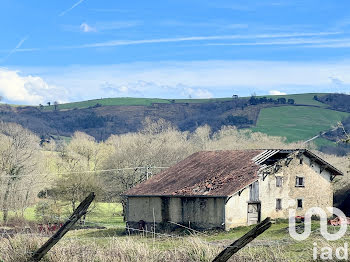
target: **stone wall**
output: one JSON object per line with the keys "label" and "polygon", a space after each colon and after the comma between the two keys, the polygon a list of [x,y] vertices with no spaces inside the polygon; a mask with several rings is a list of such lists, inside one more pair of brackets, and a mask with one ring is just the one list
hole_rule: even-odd
{"label": "stone wall", "polygon": [[[285,161],[281,161],[282,167],[275,173],[268,175],[263,181],[262,177],[259,179],[260,183],[260,193],[259,197],[261,202],[262,219],[268,216],[272,218],[289,218],[289,208],[295,208],[297,216],[303,216],[308,209],[312,207],[319,207],[324,209],[333,206],[333,186],[330,180],[330,173],[326,170],[320,170],[320,166],[315,163],[311,163],[310,159],[304,155],[302,155],[301,160],[295,154],[287,167]],[[304,187],[296,187],[296,177],[304,177]],[[282,177],[283,181],[282,187],[276,187],[276,177],[278,176]],[[278,198],[282,200],[282,210],[276,210],[276,199]],[[303,207],[300,209],[297,208],[297,200],[302,199]]]}
{"label": "stone wall", "polygon": [[[280,161],[281,168],[276,172],[273,172],[265,177],[261,174],[259,177],[259,199],[261,203],[261,219],[265,219],[266,217],[270,217],[274,219],[279,218],[289,218],[289,208],[295,208],[297,216],[304,216],[306,211],[312,207],[318,207],[323,208],[326,212],[326,207],[333,207],[333,186],[330,180],[330,172],[322,169],[317,163],[313,163],[309,158],[304,155],[301,156],[302,161],[297,157],[297,153],[295,153],[292,160],[288,163],[284,160]],[[249,185],[239,193],[237,191],[233,196],[229,197],[225,207],[225,229],[227,230],[234,227],[247,225],[247,210],[249,199]],[[304,177],[304,187],[296,187],[296,176]],[[281,199],[282,206],[281,210],[276,210],[276,199]],[[276,177],[282,177],[282,187],[276,187]],[[297,209],[297,199],[302,199],[303,204],[303,208]]]}

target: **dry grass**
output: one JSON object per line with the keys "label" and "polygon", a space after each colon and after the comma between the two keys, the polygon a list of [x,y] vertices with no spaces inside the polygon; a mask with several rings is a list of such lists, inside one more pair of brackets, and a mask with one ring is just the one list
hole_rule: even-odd
{"label": "dry grass", "polygon": [[[135,240],[135,238],[129,237],[125,238],[109,238],[102,242],[92,240],[84,241],[82,239],[70,240],[62,240],[46,255],[42,261],[49,262],[76,262],[80,261],[109,262],[129,262],[133,261],[140,262],[159,262],[163,261],[190,262],[198,261],[207,262],[211,261],[223,248],[216,245],[209,244],[197,237],[188,237],[183,239],[183,241],[174,241],[173,248],[164,250],[158,246],[159,240],[154,241],[148,239],[147,243]],[[45,241],[45,238],[26,235],[18,235],[13,238],[5,239],[0,240],[0,260],[8,262],[27,261],[35,250]],[[277,249],[273,251],[267,247],[258,253],[256,248],[252,247],[246,247],[244,253],[235,256],[230,261],[242,262],[251,261],[288,261],[281,259],[282,255]]]}

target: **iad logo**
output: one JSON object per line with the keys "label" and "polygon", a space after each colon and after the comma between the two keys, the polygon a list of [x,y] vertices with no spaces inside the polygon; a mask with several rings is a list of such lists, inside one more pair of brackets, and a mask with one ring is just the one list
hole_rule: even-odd
{"label": "iad logo", "polygon": [[339,217],[341,222],[339,231],[332,234],[328,233],[327,226],[327,216],[326,212],[322,209],[318,207],[313,207],[308,210],[305,214],[304,227],[304,233],[296,233],[296,221],[295,219],[296,215],[296,211],[292,209],[289,210],[289,230],[290,236],[294,239],[298,241],[306,240],[310,236],[311,232],[311,217],[316,214],[320,219],[320,233],[326,240],[330,241],[334,241],[339,239],[344,236],[347,230],[346,216],[342,211],[336,208],[332,207],[326,207],[330,214],[334,214]]}
{"label": "iad logo", "polygon": [[[332,234],[328,233],[327,226],[327,214],[322,208],[314,207],[307,210],[305,214],[304,221],[304,232],[301,233],[297,233],[296,226],[296,209],[289,209],[289,233],[292,238],[298,241],[302,241],[307,239],[311,233],[311,219],[314,214],[320,218],[320,231],[321,235],[326,239],[324,240],[333,241],[338,240],[343,237],[347,230],[347,220],[345,215],[340,209],[332,207],[328,207],[326,208],[329,214],[333,214],[339,217],[340,224],[340,228],[337,232]],[[316,243],[314,243],[313,252],[313,259],[315,260],[319,259],[326,260],[333,259],[333,251],[331,247],[324,247],[320,248],[320,256],[318,256],[319,251]],[[335,257],[340,260],[348,260],[348,245],[346,242],[343,247],[339,247],[335,249]],[[290,206],[295,206],[295,203],[290,203]]]}

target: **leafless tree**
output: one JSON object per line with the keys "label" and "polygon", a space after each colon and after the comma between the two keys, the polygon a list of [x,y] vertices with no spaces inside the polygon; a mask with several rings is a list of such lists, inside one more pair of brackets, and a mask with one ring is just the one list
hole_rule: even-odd
{"label": "leafless tree", "polygon": [[56,111],[58,107],[59,104],[58,101],[54,101],[54,110]]}
{"label": "leafless tree", "polygon": [[51,196],[62,200],[69,201],[74,212],[77,202],[81,201],[89,192],[95,192],[98,197],[101,197],[102,192],[102,188],[99,176],[94,171],[100,168],[100,163],[103,157],[107,157],[104,154],[104,142],[97,143],[93,137],[81,132],[76,132],[69,144],[64,145],[56,158],[56,169],[60,174],[54,180],[51,190]]}
{"label": "leafless tree", "polygon": [[[17,190],[16,187],[22,180],[26,179],[35,172],[38,165],[39,156],[37,155],[39,147],[39,138],[29,131],[17,124],[0,122],[0,159],[1,179],[3,183],[2,202],[3,220],[5,223],[8,219],[9,204],[10,194],[12,189]],[[26,188],[22,189],[24,196],[24,201],[28,200],[30,189],[29,183]]]}

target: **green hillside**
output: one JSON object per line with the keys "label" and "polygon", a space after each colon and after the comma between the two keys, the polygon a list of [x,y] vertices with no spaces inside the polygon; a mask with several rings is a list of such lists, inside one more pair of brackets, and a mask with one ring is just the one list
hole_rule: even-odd
{"label": "green hillside", "polygon": [[[112,134],[122,134],[139,130],[145,117],[162,118],[168,121],[181,130],[194,131],[196,127],[203,125],[209,125],[213,131],[217,131],[224,125],[234,125],[239,128],[250,128],[254,131],[262,132],[269,135],[286,137],[288,142],[299,141],[304,141],[330,129],[334,125],[345,118],[350,116],[350,113],[347,113],[329,109],[330,105],[314,100],[315,95],[322,99],[324,93],[307,93],[305,94],[296,94],[272,96],[258,96],[255,100],[248,101],[250,97],[203,99],[170,99],[148,98],[129,98],[131,97],[98,99],[62,104],[58,105],[58,110],[54,111],[54,106],[45,106],[39,111],[34,107],[18,107],[12,111],[4,108],[5,112],[1,117],[1,121],[12,121],[20,123],[39,135],[50,135],[56,137],[69,137],[77,130],[85,132],[97,139],[106,139]],[[312,141],[319,146],[328,146],[334,143],[323,136]],[[278,98],[284,98],[290,104],[290,99],[294,99],[294,105],[283,104]],[[154,103],[161,103],[161,106],[150,106]],[[262,97],[272,98],[272,100],[260,99]],[[114,109],[108,106],[121,106]],[[68,110],[78,109],[73,112]]]}
{"label": "green hillside", "polygon": [[[118,98],[110,98],[96,99],[77,102],[67,103],[58,105],[58,109],[62,110],[77,109],[92,107],[98,104],[102,106],[149,106],[153,103],[164,103],[168,104],[173,103],[208,103],[222,101],[228,101],[233,99],[228,97],[224,98],[202,99],[171,99],[149,98],[143,98],[121,97]],[[269,95],[264,97],[270,98],[277,99],[281,97],[288,99],[294,99],[296,104],[313,105],[318,106],[325,107],[328,106],[313,99],[314,95],[324,95],[321,93],[311,93],[309,94],[297,94],[285,95],[273,96]],[[52,106],[45,106],[44,109],[47,110],[53,110],[55,106],[51,105]],[[263,97],[262,95],[257,97]]]}
{"label": "green hillside", "polygon": [[[58,109],[63,110],[75,109],[75,108],[79,109],[91,107],[95,106],[98,104],[102,106],[149,106],[153,103],[163,103],[167,104],[174,103],[206,103],[231,100],[233,98],[226,98],[204,99],[171,99],[149,98],[140,98],[124,97],[119,98],[108,98],[88,100],[84,101],[61,104],[58,105]],[[44,109],[47,110],[53,110],[55,106],[51,105],[52,106],[45,106]]]}
{"label": "green hillside", "polygon": [[286,137],[289,142],[309,139],[321,132],[329,129],[339,121],[350,115],[349,113],[341,112],[322,108],[302,106],[286,106],[282,107],[277,107],[265,108],[260,111],[259,117],[256,126],[253,130],[265,133],[269,135]]}

